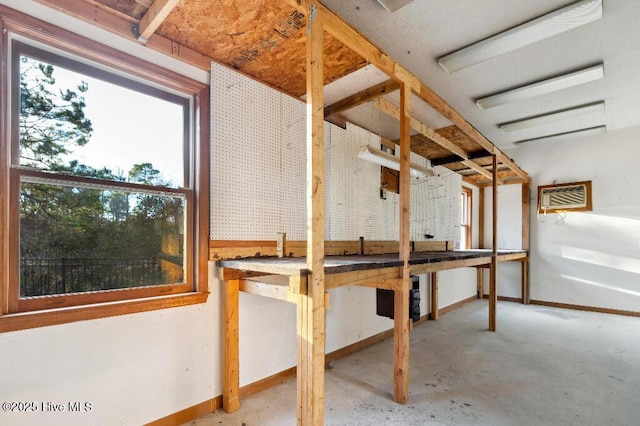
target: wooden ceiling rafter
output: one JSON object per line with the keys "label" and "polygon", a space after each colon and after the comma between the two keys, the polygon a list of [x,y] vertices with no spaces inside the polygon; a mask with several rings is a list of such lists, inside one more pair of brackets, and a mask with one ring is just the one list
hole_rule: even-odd
{"label": "wooden ceiling rafter", "polygon": [[370,101],[382,95],[394,92],[400,88],[400,84],[396,81],[390,78],[389,80],[370,87],[325,107],[324,112],[325,116],[329,116],[338,113],[343,112],[349,109],[353,108]]}
{"label": "wooden ceiling rafter", "polygon": [[[421,122],[411,116],[410,121],[411,128],[427,137],[430,140],[454,154],[462,158],[461,162],[478,173],[488,178],[492,178],[492,174],[469,158],[466,151]],[[394,104],[382,97],[377,97],[374,101],[374,106],[383,112],[399,120],[400,116],[400,108],[396,107]]]}
{"label": "wooden ceiling rafter", "polygon": [[487,139],[469,123],[452,107],[405,68],[396,62],[325,6],[317,0],[286,0],[290,5],[302,13],[315,8],[316,14],[321,15],[325,30],[341,41],[345,45],[353,50],[392,78],[411,87],[412,92],[425,102],[451,121],[481,146],[492,154],[496,155],[497,159],[505,164],[525,181],[530,181],[528,174]]}
{"label": "wooden ceiling rafter", "polygon": [[167,17],[169,14],[182,0],[155,0],[149,7],[147,11],[142,18],[141,18],[137,27],[138,34],[138,40],[145,43]]}

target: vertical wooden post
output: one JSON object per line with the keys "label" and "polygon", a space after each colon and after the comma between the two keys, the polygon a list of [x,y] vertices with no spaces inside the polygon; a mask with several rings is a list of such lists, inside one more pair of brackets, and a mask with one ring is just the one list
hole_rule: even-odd
{"label": "vertical wooden post", "polygon": [[485,187],[479,187],[479,201],[478,199],[479,207],[478,234],[479,242],[478,248],[485,248],[485,199]]}
{"label": "vertical wooden post", "polygon": [[222,379],[223,397],[223,409],[227,412],[231,412],[236,411],[239,407],[239,300],[239,280],[235,280],[222,281],[222,318],[223,322],[222,333],[222,353],[223,375]]}
{"label": "vertical wooden post", "polygon": [[[530,250],[530,219],[531,215],[530,210],[530,182],[523,182],[522,187],[522,242],[521,246],[523,250]],[[530,304],[529,272],[529,261],[522,261],[522,304]]]}
{"label": "vertical wooden post", "polygon": [[324,150],[323,47],[323,28],[322,21],[316,18],[316,5],[311,5],[306,14],[308,18],[306,66],[307,96],[307,267],[310,273],[307,284],[307,293],[299,296],[297,309],[298,317],[298,364],[297,368],[298,384],[297,420],[299,425],[324,425],[324,374],[325,352],[325,296],[324,273],[324,238],[325,228],[324,205]]}
{"label": "vertical wooden post", "polygon": [[439,313],[438,302],[438,272],[432,272],[431,275],[431,320],[438,320]]}
{"label": "vertical wooden post", "polygon": [[477,267],[477,295],[478,299],[482,299],[484,295],[484,268],[480,267]]}
{"label": "vertical wooden post", "polygon": [[495,153],[492,158],[493,175],[492,184],[492,248],[493,252],[490,265],[490,277],[489,300],[489,331],[496,331],[497,289],[496,281],[497,277],[497,247],[498,245],[497,230],[498,223],[497,222],[498,195],[497,190],[497,159]]}
{"label": "vertical wooden post", "polygon": [[410,139],[411,90],[407,84],[403,84],[401,89],[400,142],[400,180],[399,245],[399,258],[403,261],[402,278],[402,285],[400,290],[396,290],[394,296],[394,385],[393,400],[404,405],[408,401],[409,389],[409,292],[411,285],[411,280],[409,268],[410,244],[409,216],[410,215]]}

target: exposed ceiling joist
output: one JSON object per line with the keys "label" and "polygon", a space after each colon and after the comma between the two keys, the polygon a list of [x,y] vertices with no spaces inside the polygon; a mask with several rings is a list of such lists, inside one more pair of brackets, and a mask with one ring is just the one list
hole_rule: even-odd
{"label": "exposed ceiling joist", "polygon": [[391,79],[373,86],[345,98],[326,107],[325,106],[324,112],[325,116],[330,116],[330,115],[342,112],[360,105],[384,94],[390,93],[398,90],[400,86],[398,82]]}
{"label": "exposed ceiling joist", "polygon": [[[468,160],[468,155],[464,150],[419,121],[411,116],[411,128],[416,131],[422,134],[437,144],[462,158],[464,160]],[[399,120],[400,116],[400,108],[384,98],[377,98],[374,102],[374,106],[383,112]]]}
{"label": "exposed ceiling joist", "polygon": [[[432,165],[437,166],[439,165],[444,166],[450,164],[457,163],[463,161],[463,159],[455,154],[451,156],[435,159],[431,159]],[[470,152],[469,151],[468,156],[469,159],[475,159],[479,158],[490,157],[492,153],[490,153],[484,149],[476,151]]]}
{"label": "exposed ceiling joist", "polygon": [[182,0],[155,0],[141,19],[138,25],[138,30],[139,34],[138,39],[143,42],[146,42],[150,37],[166,18],[169,14]]}

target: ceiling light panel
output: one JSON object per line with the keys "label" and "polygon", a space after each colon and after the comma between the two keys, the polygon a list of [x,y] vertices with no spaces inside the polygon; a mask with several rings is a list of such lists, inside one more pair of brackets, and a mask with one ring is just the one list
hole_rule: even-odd
{"label": "ceiling light panel", "polygon": [[412,0],[377,0],[389,13],[393,13],[403,7],[412,2],[414,1]]}
{"label": "ceiling light panel", "polygon": [[576,118],[594,114],[600,114],[604,112],[605,108],[605,102],[603,101],[597,103],[581,106],[548,114],[511,122],[499,125],[500,129],[506,132],[509,132],[523,130],[547,124]]}
{"label": "ceiling light panel", "polygon": [[602,0],[581,0],[503,32],[444,56],[438,59],[440,66],[448,72],[451,73],[489,59],[586,24],[602,18]]}
{"label": "ceiling light panel", "polygon": [[514,89],[476,100],[476,105],[483,110],[526,99],[550,93],[601,79],[604,77],[604,64],[595,66],[553,78],[541,81]]}
{"label": "ceiling light panel", "polygon": [[559,142],[567,140],[574,140],[577,138],[581,138],[589,136],[598,135],[606,133],[606,126],[602,125],[603,126],[599,126],[582,129],[566,132],[549,135],[528,139],[517,141],[513,143],[517,144],[521,144],[531,142],[544,141],[548,141]]}

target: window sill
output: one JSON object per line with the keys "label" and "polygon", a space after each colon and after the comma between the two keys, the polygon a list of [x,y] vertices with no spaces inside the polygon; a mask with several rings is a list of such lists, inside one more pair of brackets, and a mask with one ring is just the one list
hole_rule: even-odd
{"label": "window sill", "polygon": [[72,307],[11,314],[0,316],[0,333],[29,329],[34,328],[102,318],[184,306],[203,303],[207,301],[208,293],[196,292],[183,294],[155,297]]}

